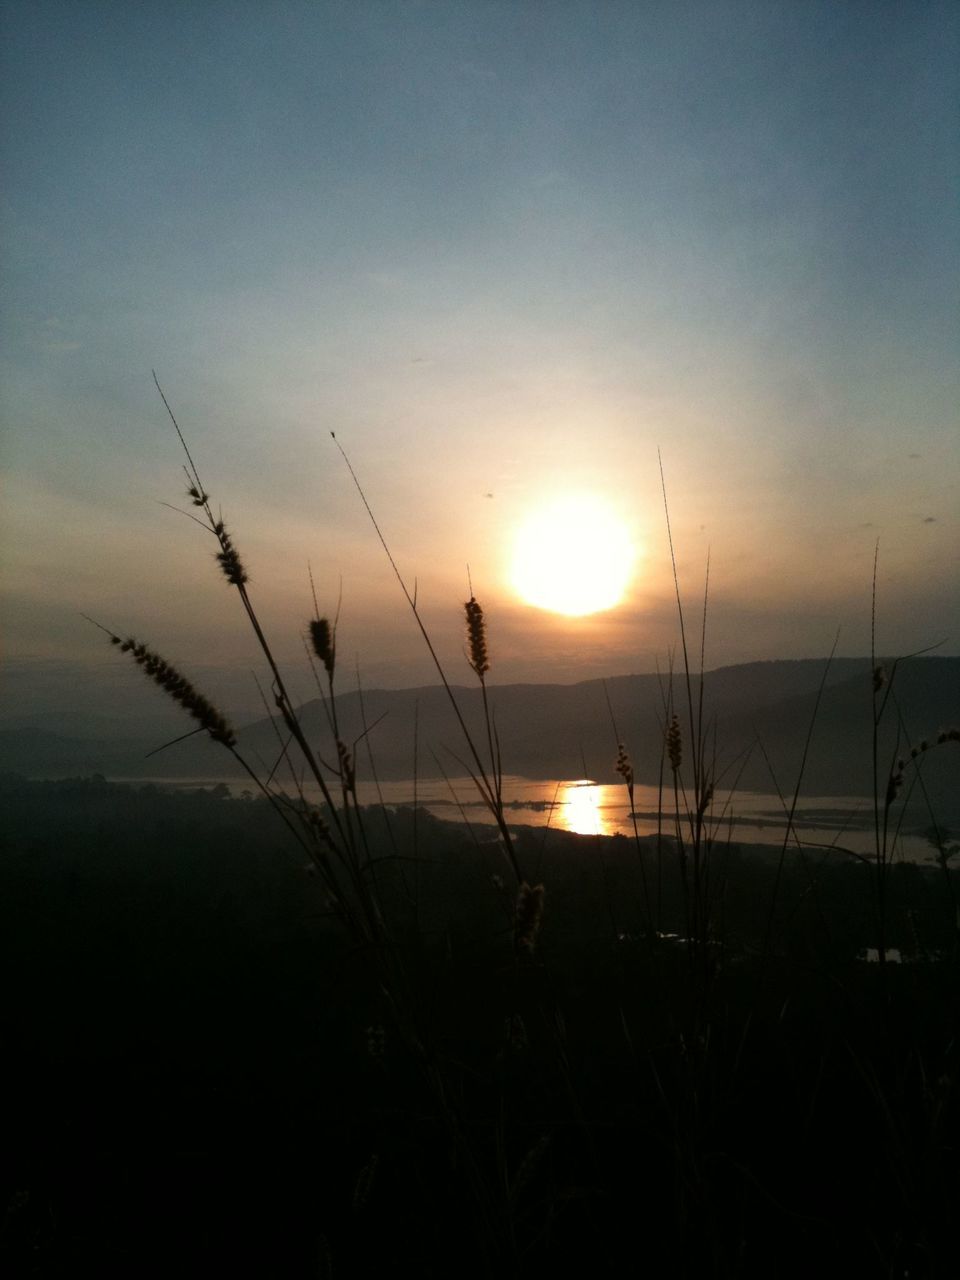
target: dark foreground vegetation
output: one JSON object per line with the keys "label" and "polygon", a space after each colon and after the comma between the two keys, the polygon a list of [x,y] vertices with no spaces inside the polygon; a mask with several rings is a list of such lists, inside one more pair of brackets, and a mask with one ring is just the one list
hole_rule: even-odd
{"label": "dark foreground vegetation", "polygon": [[732,846],[715,852],[724,876],[709,947],[684,943],[684,899],[675,845],[642,843],[648,897],[642,895],[636,842],[516,829],[513,848],[529,879],[547,887],[536,945],[516,947],[515,894],[494,828],[442,824],[422,812],[363,812],[378,892],[396,951],[387,988],[383,961],[355,943],[297,845],[264,800],[231,800],[223,790],[178,794],[108,785],[101,779],[41,784],[4,778],[0,902],[7,993],[0,1259],[7,1275],[66,1276],[463,1277],[556,1275],[945,1277],[956,1275],[958,1178],[958,875],[945,862],[889,869],[884,965],[862,958],[877,942],[873,868],[838,853],[791,851],[778,878],[779,850]]}
{"label": "dark foreground vegetation", "polygon": [[[478,688],[474,718],[466,714],[345,452],[339,449],[432,660],[489,826],[475,829],[362,807],[357,786],[358,747],[374,766],[364,708],[354,733],[339,721],[335,624],[316,607],[303,638],[324,711],[319,739],[292,695],[257,613],[246,567],[167,405],[184,453],[192,519],[215,540],[215,560],[261,648],[271,699],[274,768],[264,776],[229,721],[180,668],[139,639],[99,629],[250,783],[249,799],[231,800],[225,788],[181,797],[112,787],[101,778],[72,784],[5,783],[9,844],[2,854],[7,972],[19,975],[9,1014],[11,1077],[3,1247],[8,1265],[34,1275],[537,1277],[569,1272],[593,1276],[954,1276],[957,1191],[958,941],[956,842],[928,784],[928,764],[956,751],[960,730],[940,726],[918,740],[899,699],[903,660],[878,661],[872,612],[871,664],[860,683],[862,747],[873,800],[874,849],[870,857],[801,845],[792,824],[831,667],[797,730],[802,747],[782,807],[794,844],[744,851],[729,843],[716,721],[704,698],[707,589],[697,643],[686,625],[663,484],[680,644],[658,689],[656,778],[675,822],[656,839],[583,839],[510,824],[484,610],[472,593],[464,606],[467,662]],[[899,834],[910,797],[921,798],[930,821],[932,867],[900,865]],[[617,769],[632,808],[638,774],[608,698]]]}

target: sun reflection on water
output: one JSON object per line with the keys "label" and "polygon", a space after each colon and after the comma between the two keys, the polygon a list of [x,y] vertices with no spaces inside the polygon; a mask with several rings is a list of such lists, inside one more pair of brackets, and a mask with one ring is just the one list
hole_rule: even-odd
{"label": "sun reflection on water", "polygon": [[559,794],[554,824],[565,830],[584,835],[613,835],[617,829],[617,823],[608,817],[605,793],[618,789],[595,783],[587,778],[564,783]]}

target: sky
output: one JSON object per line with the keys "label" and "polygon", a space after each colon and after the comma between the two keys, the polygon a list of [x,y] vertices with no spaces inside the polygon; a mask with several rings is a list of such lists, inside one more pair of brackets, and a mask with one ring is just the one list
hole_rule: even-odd
{"label": "sky", "polygon": [[[574,680],[655,669],[678,640],[658,455],[662,457],[681,593],[696,628],[710,559],[706,665],[824,655],[869,653],[872,573],[878,539],[877,649],[960,653],[960,430],[959,8],[950,2],[499,0],[125,3],[2,3],[1,359],[3,628],[6,684],[21,704],[123,698],[122,660],[82,615],[144,640],[176,663],[246,698],[256,654],[234,591],[218,575],[209,535],[165,504],[187,507],[178,442],[150,375],[155,369],[217,510],[221,510],[250,574],[250,591],[280,657],[301,671],[312,573],[322,613],[341,612],[338,651],[346,687],[430,684],[432,664],[331,432],[344,447],[451,678],[465,680],[463,605],[471,586],[487,612],[492,682]],[[521,524],[547,502],[584,493],[619,520],[634,572],[621,603],[586,618],[567,618],[519,599],[509,573]]]}

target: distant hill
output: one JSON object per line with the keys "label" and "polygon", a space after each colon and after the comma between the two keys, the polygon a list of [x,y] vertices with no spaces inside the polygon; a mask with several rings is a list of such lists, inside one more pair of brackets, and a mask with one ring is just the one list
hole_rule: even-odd
{"label": "distant hill", "polygon": [[[60,734],[28,725],[18,728],[0,727],[0,772],[10,772],[34,779],[84,777],[99,774],[116,779],[230,777],[236,769],[235,762],[208,740],[189,739],[189,750],[177,756],[173,747],[165,756],[148,757],[148,753],[178,734],[166,731],[150,737],[137,737],[130,733],[123,737],[91,737]],[[180,724],[180,733],[189,732],[188,722]]]}
{"label": "distant hill", "polygon": [[[783,790],[793,791],[821,680],[826,679],[805,772],[804,791],[832,795],[869,793],[872,785],[871,720],[871,672],[869,659],[838,659],[827,668],[826,660],[772,661],[724,667],[704,675],[704,722],[717,755],[709,767],[729,783],[738,775],[741,788],[770,791],[772,770]],[[652,674],[566,684],[492,686],[489,690],[506,772],[536,778],[588,776],[614,782],[618,738],[626,744],[639,782],[656,782],[660,765],[665,681]],[[430,686],[417,689],[346,692],[335,699],[340,735],[351,746],[370,729],[357,751],[361,775],[369,775],[368,746],[381,779],[412,777],[417,742],[417,769],[421,777],[460,773],[466,749],[443,687]],[[0,767],[40,778],[97,772],[113,777],[232,777],[238,770],[230,755],[199,734],[145,759],[165,738],[81,738],[26,728],[0,730]],[[901,743],[935,735],[939,728],[960,722],[960,658],[925,657],[904,661],[897,670],[881,743],[880,771],[888,770],[895,751],[899,716]],[[240,751],[268,771],[279,754],[278,728],[264,718],[239,730]],[[923,773],[939,796],[956,797],[960,752],[952,749],[932,753]],[[325,706],[318,698],[303,705],[302,718],[307,734],[327,759],[332,753]],[[483,740],[481,693],[476,685],[455,687],[454,694],[478,743]],[[690,755],[685,682],[674,676],[673,695]],[[692,695],[699,705],[699,680],[692,680]]]}

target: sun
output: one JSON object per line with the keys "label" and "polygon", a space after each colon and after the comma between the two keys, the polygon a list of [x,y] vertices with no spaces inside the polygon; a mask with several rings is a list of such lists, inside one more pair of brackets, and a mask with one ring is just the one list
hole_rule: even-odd
{"label": "sun", "polygon": [[510,577],[513,587],[522,599],[533,606],[571,617],[581,617],[614,607],[622,601],[633,571],[636,554],[627,526],[602,499],[589,495],[571,495],[556,499],[532,514],[516,533]]}

